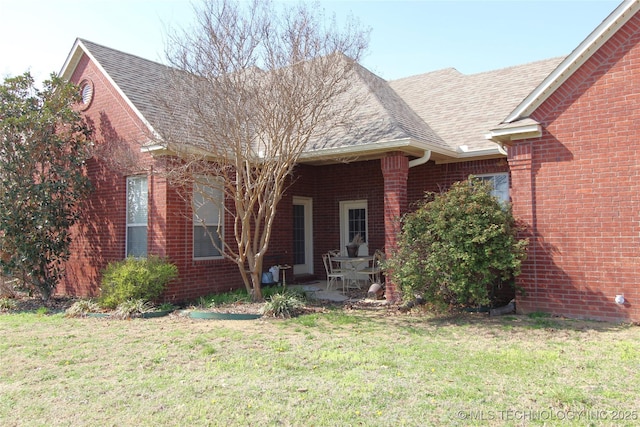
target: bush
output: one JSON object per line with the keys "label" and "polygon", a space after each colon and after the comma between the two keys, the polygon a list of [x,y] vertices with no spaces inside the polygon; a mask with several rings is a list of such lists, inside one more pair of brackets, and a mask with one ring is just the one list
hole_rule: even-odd
{"label": "bush", "polygon": [[234,290],[224,293],[218,294],[214,294],[198,298],[197,304],[198,306],[206,309],[211,308],[222,305],[228,304],[243,303],[247,303],[251,302],[251,299],[245,288]]}
{"label": "bush", "polygon": [[15,310],[17,307],[17,302],[14,300],[9,298],[3,297],[1,298],[0,299],[0,311],[6,311]]}
{"label": "bush", "polygon": [[84,317],[89,313],[96,312],[100,312],[100,306],[96,303],[90,300],[79,300],[75,302],[66,310],[65,315],[68,317]]}
{"label": "bush", "polygon": [[119,262],[110,263],[103,272],[101,294],[99,301],[100,305],[107,308],[114,308],[123,303],[130,300],[139,300],[152,301],[159,297],[169,282],[177,277],[178,271],[175,265],[157,257],[151,256],[147,258],[138,259],[131,257]]}
{"label": "bush", "polygon": [[304,301],[300,294],[294,292],[287,291],[273,294],[269,300],[265,304],[263,308],[263,315],[274,317],[287,318],[293,317],[299,314],[304,307]]}
{"label": "bush", "polygon": [[129,319],[137,317],[141,317],[143,314],[154,311],[155,309],[152,304],[147,301],[143,299],[138,299],[136,300],[128,300],[121,303],[117,306],[116,310],[112,313],[112,317],[119,319]]}
{"label": "bush", "polygon": [[470,305],[485,305],[490,303],[489,290],[498,283],[513,283],[513,278],[519,274],[528,241],[516,239],[517,229],[509,206],[502,205],[491,193],[491,184],[475,180],[455,183],[447,193],[440,194],[428,193],[415,211],[404,217],[397,250],[389,258],[385,264],[386,272],[402,291],[405,301],[411,301],[418,295],[433,306]]}

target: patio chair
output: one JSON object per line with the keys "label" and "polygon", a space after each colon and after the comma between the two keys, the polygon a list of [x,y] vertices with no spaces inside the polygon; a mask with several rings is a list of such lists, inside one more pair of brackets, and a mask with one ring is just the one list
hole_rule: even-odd
{"label": "patio chair", "polygon": [[327,278],[327,290],[331,290],[333,285],[336,285],[337,280],[341,280],[342,284],[343,294],[345,291],[345,287],[346,281],[344,272],[334,271],[333,267],[330,254],[327,253],[322,255],[323,262]]}
{"label": "patio chair", "polygon": [[377,249],[374,253],[372,262],[370,266],[357,272],[368,275],[370,283],[381,283],[381,265],[384,259],[384,254],[381,250]]}
{"label": "patio chair", "polygon": [[344,266],[346,265],[338,260],[337,262],[334,258],[342,255],[340,250],[331,250],[327,252],[330,258],[330,262],[332,269],[332,273],[347,273],[353,270]]}

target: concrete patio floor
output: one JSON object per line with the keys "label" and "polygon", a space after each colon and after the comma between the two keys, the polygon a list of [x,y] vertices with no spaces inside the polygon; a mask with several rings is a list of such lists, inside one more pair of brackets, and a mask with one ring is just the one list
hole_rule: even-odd
{"label": "concrete patio floor", "polygon": [[[327,282],[323,280],[318,280],[311,282],[302,284],[298,284],[287,286],[291,289],[298,289],[305,293],[308,298],[336,302],[359,301],[367,299],[367,291],[369,287],[369,284],[362,284],[361,289],[353,289],[346,295],[343,293],[341,288],[327,290]],[[383,302],[385,300],[377,300]]]}

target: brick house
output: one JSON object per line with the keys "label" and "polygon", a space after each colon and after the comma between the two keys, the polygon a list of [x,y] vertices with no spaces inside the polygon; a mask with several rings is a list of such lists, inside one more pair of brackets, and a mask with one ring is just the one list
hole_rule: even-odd
{"label": "brick house", "polygon": [[[640,319],[634,275],[639,268],[633,245],[637,243],[640,224],[634,215],[637,150],[625,143],[640,115],[636,111],[633,73],[640,64],[635,44],[640,36],[637,2],[625,2],[571,55],[474,75],[447,69],[387,82],[360,66],[355,84],[367,93],[365,132],[305,152],[295,171],[295,180],[279,204],[274,235],[264,265],[291,264],[288,279],[325,278],[320,254],[344,246],[354,232],[362,232],[366,241],[360,253],[395,245],[396,219],[427,191],[438,191],[473,174],[493,182],[496,196],[512,200],[515,214],[528,224],[532,247],[520,281],[527,294],[517,300],[522,312],[540,310],[574,316],[607,319]],[[182,301],[243,286],[236,265],[203,248],[187,202],[156,170],[156,157],[147,144],[163,123],[152,95],[166,66],[83,40],[77,39],[60,74],[81,86],[86,116],[94,126],[96,155],[86,163],[95,190],[84,208],[83,220],[75,229],[72,257],[59,292],[93,296],[98,290],[100,272],[108,262],[132,255],[155,254],[168,258],[179,267],[180,277],[165,293],[167,300]],[[626,297],[624,306],[613,302],[618,293]],[[396,289],[389,282],[388,291],[394,298]],[[232,225],[225,216],[224,227]]]}

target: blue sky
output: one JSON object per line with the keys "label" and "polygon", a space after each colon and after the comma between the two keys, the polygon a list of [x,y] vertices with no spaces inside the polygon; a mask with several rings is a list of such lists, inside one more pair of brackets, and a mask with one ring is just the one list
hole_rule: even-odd
{"label": "blue sky", "polygon": [[[621,0],[547,0],[525,1],[516,0],[486,1],[475,0],[351,1],[326,0],[319,3],[329,14],[335,13],[338,18],[351,13],[372,30],[369,52],[362,62],[370,70],[389,80],[450,67],[467,74],[471,74],[568,54],[619,5]],[[167,28],[189,26],[193,21],[192,2],[188,0],[0,0],[0,78],[30,70],[38,82],[49,76],[49,72],[59,72],[77,36],[133,54],[162,62]]]}

